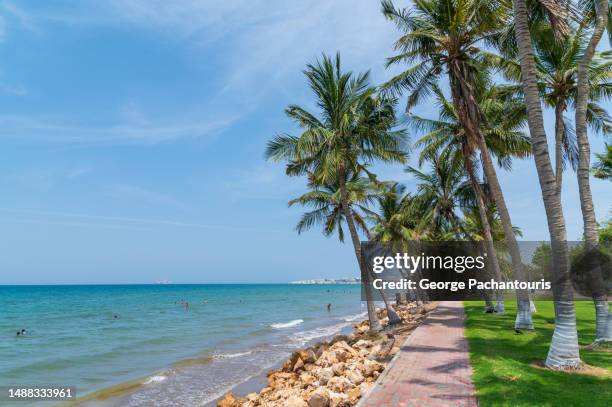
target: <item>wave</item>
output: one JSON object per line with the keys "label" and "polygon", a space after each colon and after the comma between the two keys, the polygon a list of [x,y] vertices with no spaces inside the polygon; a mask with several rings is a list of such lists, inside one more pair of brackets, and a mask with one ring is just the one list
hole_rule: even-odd
{"label": "wave", "polygon": [[293,327],[303,323],[305,321],[302,319],[297,319],[289,322],[283,323],[277,323],[269,325],[273,328],[277,329],[281,329]]}
{"label": "wave", "polygon": [[253,353],[252,351],[245,351],[247,352],[242,352],[225,354],[221,354],[215,355],[215,358],[218,359],[230,359],[239,357],[249,355]]}
{"label": "wave", "polygon": [[367,312],[363,312],[355,315],[350,315],[343,318],[343,320],[347,322],[351,322],[365,317],[367,316]]}
{"label": "wave", "polygon": [[340,332],[340,331],[351,323],[345,322],[334,325],[316,328],[312,330],[299,332],[296,333],[291,336],[292,340],[302,346],[312,340],[319,338],[328,337],[336,334]]}
{"label": "wave", "polygon": [[144,385],[161,382],[167,379],[167,376],[161,375],[156,375],[148,378],[148,379],[143,382]]}

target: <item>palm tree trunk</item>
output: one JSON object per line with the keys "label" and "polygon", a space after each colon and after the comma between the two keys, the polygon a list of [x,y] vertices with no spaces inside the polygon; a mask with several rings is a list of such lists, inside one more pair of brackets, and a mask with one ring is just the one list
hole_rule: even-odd
{"label": "palm tree trunk", "polygon": [[370,279],[368,271],[362,260],[361,246],[360,241],[351,211],[349,205],[348,193],[346,188],[345,175],[343,170],[339,170],[338,173],[340,187],[341,203],[342,209],[345,215],[351,238],[363,281],[362,282],[365,291],[370,331],[371,330],[377,331],[381,329],[380,323],[376,314],[375,306],[373,301],[372,288],[370,284]]}
{"label": "palm tree trunk", "polygon": [[557,194],[561,196],[562,189],[563,167],[563,157],[562,153],[565,128],[563,114],[565,110],[565,103],[558,99],[555,108],[555,165],[556,169],[555,170],[557,190]]}
{"label": "palm tree trunk", "polygon": [[[459,120],[469,138],[477,144],[482,154],[483,167],[495,202],[500,215],[506,242],[509,250],[515,276],[520,281],[525,281],[525,274],[518,244],[515,237],[510,217],[489,151],[480,127],[485,119],[476,101],[474,90],[474,82],[471,72],[471,67],[464,61],[453,61],[449,66],[449,79],[453,102]],[[518,311],[515,323],[515,329],[533,329],[530,310],[528,293],[524,290],[517,290]]]}
{"label": "palm tree trunk", "polygon": [[[474,190],[480,218],[483,230],[483,236],[485,243],[487,252],[491,254],[487,256],[492,266],[494,276],[497,281],[502,281],[502,277],[501,270],[494,245],[491,228],[487,213],[487,209],[483,198],[484,194],[475,173],[471,155],[464,145],[464,166]],[[505,313],[505,308],[502,290],[496,290],[496,300],[495,311],[498,313]]]}
{"label": "palm tree trunk", "polygon": [[[401,319],[388,300],[388,297],[383,289],[378,289],[379,292],[382,298],[385,305],[386,310],[390,325],[401,323]],[[368,241],[371,241],[372,239],[370,232],[366,229],[365,231]],[[368,267],[369,278],[373,277]]]}
{"label": "palm tree trunk", "polygon": [[[504,196],[499,183],[494,165],[491,159],[490,153],[482,136],[478,138],[478,143],[482,158],[484,171],[491,189],[491,192],[499,213],[504,232],[505,239],[509,250],[515,276],[520,281],[526,281],[524,266],[522,262],[520,251],[514,232],[509,212],[506,205]],[[533,329],[533,324],[531,316],[531,309],[527,290],[516,290],[518,306],[518,310],[515,322],[515,329]]]}
{"label": "palm tree trunk", "polygon": [[532,149],[544,203],[551,240],[553,259],[553,287],[555,298],[555,328],[545,365],[550,368],[561,369],[574,368],[580,365],[575,311],[569,278],[569,262],[564,215],[557,189],[555,177],[550,161],[547,141],[537,83],[536,69],[528,23],[528,14],[525,0],[513,0],[516,39],[518,47],[529,126],[532,142]]}
{"label": "palm tree trunk", "polygon": [[[580,62],[577,73],[577,90],[575,116],[577,141],[579,151],[577,172],[580,200],[584,226],[584,236],[587,249],[596,249],[599,242],[597,225],[590,185],[590,147],[588,138],[586,118],[587,112],[589,87],[588,76],[588,68],[594,56],[596,48],[602,37],[608,22],[608,0],[596,0],[595,5],[597,16],[594,30]],[[591,281],[594,285],[592,290],[596,313],[596,343],[612,340],[612,321],[605,291],[594,286],[604,281],[601,277],[601,268],[595,264],[591,267],[592,273]]]}

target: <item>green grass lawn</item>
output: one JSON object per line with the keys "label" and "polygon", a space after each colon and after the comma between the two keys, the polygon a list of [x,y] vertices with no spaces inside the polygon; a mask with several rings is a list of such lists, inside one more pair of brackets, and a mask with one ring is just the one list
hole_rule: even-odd
{"label": "green grass lawn", "polygon": [[[546,357],[554,326],[553,302],[546,301],[536,302],[537,312],[533,316],[535,331],[526,331],[521,335],[516,334],[513,329],[516,309],[516,302],[506,301],[507,314],[502,316],[483,314],[483,302],[464,302],[467,315],[466,327],[470,346],[470,355],[474,373],[473,377],[481,406],[612,406],[612,376],[600,377],[559,372],[528,366],[534,362],[543,362]],[[584,301],[576,303],[578,329],[580,345],[588,345],[593,341],[595,333],[594,308],[591,302]],[[586,364],[606,368],[612,372],[612,352],[581,350],[581,358]]]}

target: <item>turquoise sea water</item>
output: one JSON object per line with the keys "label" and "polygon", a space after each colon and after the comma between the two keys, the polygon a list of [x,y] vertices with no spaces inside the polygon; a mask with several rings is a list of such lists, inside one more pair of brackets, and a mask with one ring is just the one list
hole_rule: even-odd
{"label": "turquoise sea water", "polygon": [[[186,406],[203,405],[238,384],[278,363],[295,349],[347,329],[351,323],[365,316],[365,308],[361,303],[358,285],[110,285],[106,286],[0,286],[0,386],[27,385],[47,385],[76,386],[79,398],[94,393],[107,396],[116,393],[121,396],[89,403],[95,405],[148,406]],[[27,329],[26,336],[16,336],[16,330]],[[328,303],[332,304],[331,313],[325,308]]]}

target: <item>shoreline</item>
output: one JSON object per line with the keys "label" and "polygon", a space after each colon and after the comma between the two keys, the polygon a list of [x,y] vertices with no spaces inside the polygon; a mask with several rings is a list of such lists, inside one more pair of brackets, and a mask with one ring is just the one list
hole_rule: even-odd
{"label": "shoreline", "polygon": [[207,407],[305,407],[317,406],[328,407],[348,407],[356,405],[362,397],[370,391],[378,378],[385,370],[406,339],[437,305],[437,303],[426,304],[420,308],[412,303],[393,306],[403,322],[389,327],[386,309],[376,310],[383,329],[375,333],[369,332],[368,319],[352,324],[352,333],[335,335],[330,340],[317,342],[310,346],[297,350],[287,359],[276,365],[267,372],[263,372],[236,386],[220,398],[204,405]]}

